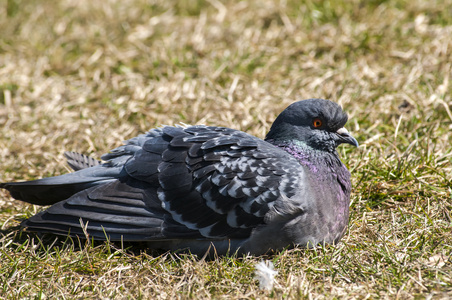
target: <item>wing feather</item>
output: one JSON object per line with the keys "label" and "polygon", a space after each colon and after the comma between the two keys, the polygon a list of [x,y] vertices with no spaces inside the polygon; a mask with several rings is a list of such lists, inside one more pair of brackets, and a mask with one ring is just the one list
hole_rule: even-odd
{"label": "wing feather", "polygon": [[[202,126],[178,127],[165,126],[134,138],[102,157],[106,161],[105,168],[122,166],[123,170],[118,178],[84,190],[25,221],[24,225],[38,231],[52,231],[60,233],[82,234],[80,219],[87,224],[88,235],[98,238],[107,236],[112,239],[133,240],[167,240],[183,238],[201,238],[212,239],[249,237],[252,230],[266,222],[264,216],[283,193],[291,192],[297,185],[291,174],[302,171],[296,160],[286,152],[264,141],[239,131],[226,128]],[[86,161],[80,166],[87,166],[96,162],[83,156],[71,155],[79,160]]]}

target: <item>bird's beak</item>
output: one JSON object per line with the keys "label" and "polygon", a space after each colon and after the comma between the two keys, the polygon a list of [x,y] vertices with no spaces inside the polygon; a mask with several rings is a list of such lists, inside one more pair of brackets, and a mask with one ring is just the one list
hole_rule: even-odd
{"label": "bird's beak", "polygon": [[347,129],[343,127],[337,130],[336,133],[338,137],[337,141],[337,145],[344,143],[348,143],[356,147],[360,146],[356,139],[352,136],[350,134]]}

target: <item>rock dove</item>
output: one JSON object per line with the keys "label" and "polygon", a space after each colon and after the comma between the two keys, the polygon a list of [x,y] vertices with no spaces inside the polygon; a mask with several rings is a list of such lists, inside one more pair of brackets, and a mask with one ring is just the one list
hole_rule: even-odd
{"label": "rock dove", "polygon": [[127,141],[121,146],[102,156],[102,162],[74,152],[67,152],[68,163],[76,171],[64,175],[25,182],[0,183],[0,187],[9,190],[12,197],[32,204],[52,206],[24,221],[21,225],[31,231],[92,238],[96,240],[127,241],[148,241],[151,248],[170,250],[182,249],[199,255],[214,250],[218,254],[238,253],[258,255],[295,246],[312,247],[320,243],[337,244],[345,232],[348,222],[351,185],[349,172],[338,156],[336,147],[344,142],[358,147],[357,142],[344,127],[348,118],[339,105],[325,99],[307,99],[290,104],[276,119],[264,140],[235,129],[202,125],[188,126],[165,126],[151,130]]}

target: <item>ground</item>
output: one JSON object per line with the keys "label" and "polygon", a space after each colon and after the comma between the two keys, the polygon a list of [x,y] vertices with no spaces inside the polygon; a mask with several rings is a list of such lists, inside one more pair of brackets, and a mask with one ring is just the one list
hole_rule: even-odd
{"label": "ground", "polygon": [[[340,146],[339,154],[352,173],[351,219],[348,231],[340,244],[310,250],[296,249],[265,257],[222,257],[211,259],[176,253],[159,253],[146,249],[145,245],[122,245],[40,237],[19,231],[20,221],[43,208],[13,201],[6,192],[0,191],[0,298],[15,299],[100,299],[239,298],[243,299],[288,298],[358,298],[439,299],[452,297],[452,198],[452,95],[450,82],[452,73],[452,1],[355,0],[349,1],[220,1],[216,0],[48,1],[0,0],[0,181],[30,180],[69,172],[62,155],[65,150],[79,151],[97,157],[120,145],[122,141],[161,124],[198,123],[236,128],[263,138],[277,114],[293,101],[308,98],[326,98],[340,103],[349,115],[348,129],[360,143],[360,147]],[[272,291],[261,290],[254,276],[255,265],[262,260],[271,260],[278,272]]]}

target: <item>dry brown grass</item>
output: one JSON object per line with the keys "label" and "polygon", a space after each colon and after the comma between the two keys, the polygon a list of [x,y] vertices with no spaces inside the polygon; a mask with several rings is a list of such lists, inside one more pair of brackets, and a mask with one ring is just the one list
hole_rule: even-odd
{"label": "dry brown grass", "polygon": [[310,250],[292,250],[271,258],[279,272],[275,288],[270,292],[260,291],[253,277],[254,266],[261,258],[222,258],[206,261],[190,256],[167,253],[162,255],[137,246],[123,250],[120,245],[100,244],[79,246],[79,242],[47,239],[41,242],[34,236],[18,232],[17,227],[21,219],[35,213],[39,208],[12,201],[4,191],[0,192],[0,221],[2,225],[0,241],[0,296],[7,298],[159,298],[397,298],[452,297],[451,261],[452,95],[449,83],[452,65],[452,1],[326,1],[312,0],[302,4],[297,1],[143,1],[31,1],[9,0],[0,7],[0,181],[29,180],[68,172],[62,153],[66,150],[80,151],[97,157],[115,147],[122,141],[161,124],[202,123],[232,127],[263,137],[277,114],[293,100],[317,97],[330,99],[341,103],[350,116],[348,127],[362,145],[359,149],[340,148],[341,155],[353,173],[352,217],[349,231],[340,246]]}

